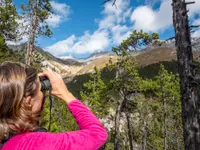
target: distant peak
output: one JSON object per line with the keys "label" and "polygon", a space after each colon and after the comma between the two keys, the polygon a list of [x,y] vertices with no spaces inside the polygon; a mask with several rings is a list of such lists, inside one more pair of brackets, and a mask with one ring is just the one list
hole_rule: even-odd
{"label": "distant peak", "polygon": [[61,59],[75,59],[73,56],[69,55],[68,56],[64,56],[58,57]]}

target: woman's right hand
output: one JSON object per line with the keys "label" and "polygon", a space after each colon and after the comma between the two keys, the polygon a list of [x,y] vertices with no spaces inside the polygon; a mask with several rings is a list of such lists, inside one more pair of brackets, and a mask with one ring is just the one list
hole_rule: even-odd
{"label": "woman's right hand", "polygon": [[49,78],[52,88],[52,95],[56,96],[61,99],[65,101],[67,103],[71,102],[71,101],[76,99],[69,91],[66,86],[62,78],[58,73],[51,71],[45,71],[42,73],[37,74],[40,76],[45,76]]}

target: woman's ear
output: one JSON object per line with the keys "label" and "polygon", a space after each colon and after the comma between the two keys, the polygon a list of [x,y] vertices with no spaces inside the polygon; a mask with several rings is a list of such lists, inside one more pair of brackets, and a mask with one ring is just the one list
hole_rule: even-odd
{"label": "woman's ear", "polygon": [[34,106],[33,105],[32,102],[33,104],[32,99],[32,97],[31,96],[27,96],[26,98],[25,96],[25,103],[30,107]]}

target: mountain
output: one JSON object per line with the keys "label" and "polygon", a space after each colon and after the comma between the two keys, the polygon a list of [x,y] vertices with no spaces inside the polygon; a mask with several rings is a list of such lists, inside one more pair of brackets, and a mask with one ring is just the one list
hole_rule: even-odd
{"label": "mountain", "polygon": [[106,51],[108,52],[100,52],[94,53],[88,57],[86,58],[76,58],[72,56],[66,56],[58,57],[61,59],[65,61],[70,61],[68,60],[72,61],[73,60],[75,62],[83,63],[83,64],[94,60],[99,58],[108,57],[108,56],[113,57],[117,55],[115,53],[111,51],[112,52]]}
{"label": "mountain", "polygon": [[[191,39],[193,51],[200,50],[200,37],[192,37]],[[169,48],[175,48],[175,38],[172,38],[168,39],[164,41],[163,42],[162,47]],[[148,47],[144,49],[141,51],[146,51],[151,50],[159,47],[157,46],[146,46]]]}
{"label": "mountain", "polygon": [[[113,52],[101,52],[95,53],[91,55],[87,58],[82,59],[78,58],[75,58],[71,56],[67,56],[58,58],[45,51],[38,47],[35,47],[35,55],[41,60],[43,65],[46,67],[52,68],[53,69],[60,73],[63,77],[73,77],[78,75],[87,74],[93,72],[95,66],[99,69],[100,69],[104,68],[111,58],[113,62],[117,62],[118,56]],[[175,43],[174,39],[172,39],[164,42],[163,47],[148,46],[148,47],[140,51],[134,51],[130,53],[133,57],[135,57],[138,62],[139,66],[142,67],[148,66],[148,65],[157,63],[161,61],[169,61],[176,60],[176,56]],[[200,61],[200,38],[192,38],[193,48],[194,59],[197,61]],[[21,45],[15,46],[9,45],[9,48],[17,52],[21,52],[25,51],[27,45],[23,44]]]}
{"label": "mountain", "polygon": [[[36,58],[40,60],[43,66],[51,68],[60,73],[63,77],[63,78],[68,77],[72,77],[78,75],[84,74],[92,72],[95,66],[97,66],[98,69],[102,69],[103,68],[109,63],[109,59],[113,57],[113,61],[116,61],[117,59],[117,55],[112,52],[101,52],[93,54],[87,58],[83,59],[80,59],[69,56],[63,57],[58,58],[54,56],[48,52],[45,51],[39,47],[35,46],[34,55],[35,59]],[[25,53],[26,48],[26,44],[23,44],[19,45],[9,45],[9,47],[12,51],[20,53]]]}
{"label": "mountain", "polygon": [[[134,56],[138,62],[139,72],[140,76],[144,78],[152,78],[158,75],[159,69],[160,64],[163,64],[166,70],[175,74],[177,74],[178,68],[176,55],[176,51],[174,48],[170,48],[162,47],[163,48],[158,48],[143,52],[139,54]],[[85,72],[86,73],[78,74],[72,78],[68,79],[66,78],[65,80],[69,89],[77,98],[81,98],[80,95],[80,91],[84,90],[83,84],[89,81],[90,79],[90,74]],[[104,82],[104,83],[108,83],[111,79],[115,78],[115,71],[110,71],[106,69],[102,69],[102,78]],[[199,50],[194,52],[193,51],[195,64],[198,66],[197,69],[197,73],[200,74],[200,47]],[[96,64],[99,65],[101,64]]]}

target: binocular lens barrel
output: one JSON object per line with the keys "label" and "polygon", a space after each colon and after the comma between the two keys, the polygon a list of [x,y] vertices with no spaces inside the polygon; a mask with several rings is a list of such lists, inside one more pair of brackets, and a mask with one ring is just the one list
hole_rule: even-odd
{"label": "binocular lens barrel", "polygon": [[50,82],[48,78],[44,76],[40,76],[39,78],[41,83],[41,91],[43,91],[50,90],[52,87]]}

